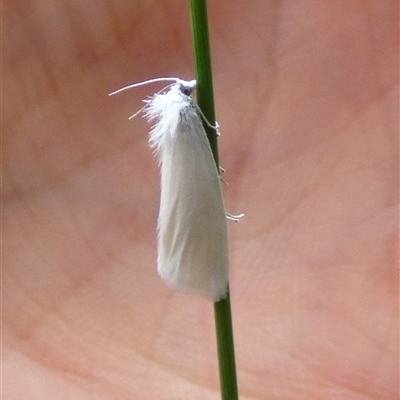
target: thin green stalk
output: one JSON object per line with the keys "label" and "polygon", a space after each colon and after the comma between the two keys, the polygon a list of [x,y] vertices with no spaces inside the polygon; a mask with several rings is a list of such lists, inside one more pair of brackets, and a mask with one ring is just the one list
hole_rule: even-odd
{"label": "thin green stalk", "polygon": [[[211,124],[215,125],[215,114],[212,75],[208,29],[208,25],[206,0],[190,0],[190,6],[192,37],[194,52],[197,87],[197,101],[205,117]],[[229,289],[228,287],[227,298],[214,303],[214,309],[220,374],[221,396],[221,400],[238,400],[238,395],[234,348],[232,322]],[[217,167],[219,167],[219,163],[217,142],[217,138],[214,130],[206,126],[205,127]]]}

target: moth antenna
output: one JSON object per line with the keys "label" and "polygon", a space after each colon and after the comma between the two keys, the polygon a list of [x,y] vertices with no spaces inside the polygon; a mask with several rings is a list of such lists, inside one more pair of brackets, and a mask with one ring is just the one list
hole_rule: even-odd
{"label": "moth antenna", "polygon": [[[145,105],[132,115],[127,119],[131,120],[132,119],[142,112],[143,110],[147,105],[146,103]],[[171,84],[166,86],[159,91],[157,92],[152,96],[153,98],[161,93],[173,85],[174,83]],[[149,101],[151,101],[150,99]],[[147,103],[147,100],[146,101]]]}
{"label": "moth antenna", "polygon": [[113,92],[112,92],[107,96],[112,96],[126,90],[137,87],[152,83],[160,82],[165,81],[176,82],[174,83],[182,82],[182,80],[178,78],[170,77],[166,77],[164,78],[156,78],[133,84],[123,87]]}
{"label": "moth antenna", "polygon": [[143,109],[147,106],[145,105],[132,115],[128,117],[129,120],[133,119],[135,117],[143,111]]}

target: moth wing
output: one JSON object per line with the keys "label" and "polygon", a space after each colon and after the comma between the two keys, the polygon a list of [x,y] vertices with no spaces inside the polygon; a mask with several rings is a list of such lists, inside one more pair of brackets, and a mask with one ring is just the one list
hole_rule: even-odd
{"label": "moth wing", "polygon": [[215,301],[225,297],[227,289],[229,262],[228,239],[225,211],[221,190],[219,176],[205,131],[195,109],[190,109],[185,112],[176,128],[163,143],[161,154],[161,191],[160,210],[158,222],[158,272],[162,279],[170,286],[180,291],[209,298]]}

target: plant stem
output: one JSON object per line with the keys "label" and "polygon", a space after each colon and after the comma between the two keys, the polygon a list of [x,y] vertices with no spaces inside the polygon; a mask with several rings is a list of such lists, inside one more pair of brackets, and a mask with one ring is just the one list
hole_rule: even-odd
{"label": "plant stem", "polygon": [[220,376],[221,394],[221,400],[238,400],[238,392],[235,361],[234,346],[232,323],[229,286],[226,298],[214,303],[214,310],[216,329]]}
{"label": "plant stem", "polygon": [[[215,125],[215,114],[212,75],[208,29],[208,25],[206,0],[190,0],[190,5],[191,23],[197,85],[197,102],[205,117],[212,125]],[[214,308],[219,364],[221,395],[221,400],[238,400],[238,395],[234,348],[232,323],[229,288],[229,286],[226,298],[214,303]],[[217,137],[214,130],[205,125],[206,131],[217,167],[219,169],[219,162],[217,142]]]}

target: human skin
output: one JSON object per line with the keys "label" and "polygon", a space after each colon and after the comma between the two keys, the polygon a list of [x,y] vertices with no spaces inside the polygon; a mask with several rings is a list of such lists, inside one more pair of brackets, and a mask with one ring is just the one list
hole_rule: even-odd
{"label": "human skin", "polygon": [[[3,1],[3,7],[2,241],[2,394],[4,400],[219,399],[219,390],[212,302],[172,292],[156,275],[155,232],[159,193],[158,166],[146,144],[148,128],[142,118],[126,119],[141,107],[140,100],[160,89],[154,85],[109,98],[106,94],[128,83],[160,76],[193,77],[187,4],[179,1]],[[398,2],[393,0],[349,1],[255,1],[251,2],[208,1],[217,116],[220,127],[220,160],[230,185],[223,188],[228,212],[246,214],[239,224],[229,223],[231,242],[231,293],[240,399],[308,399],[398,399],[398,65]]]}

